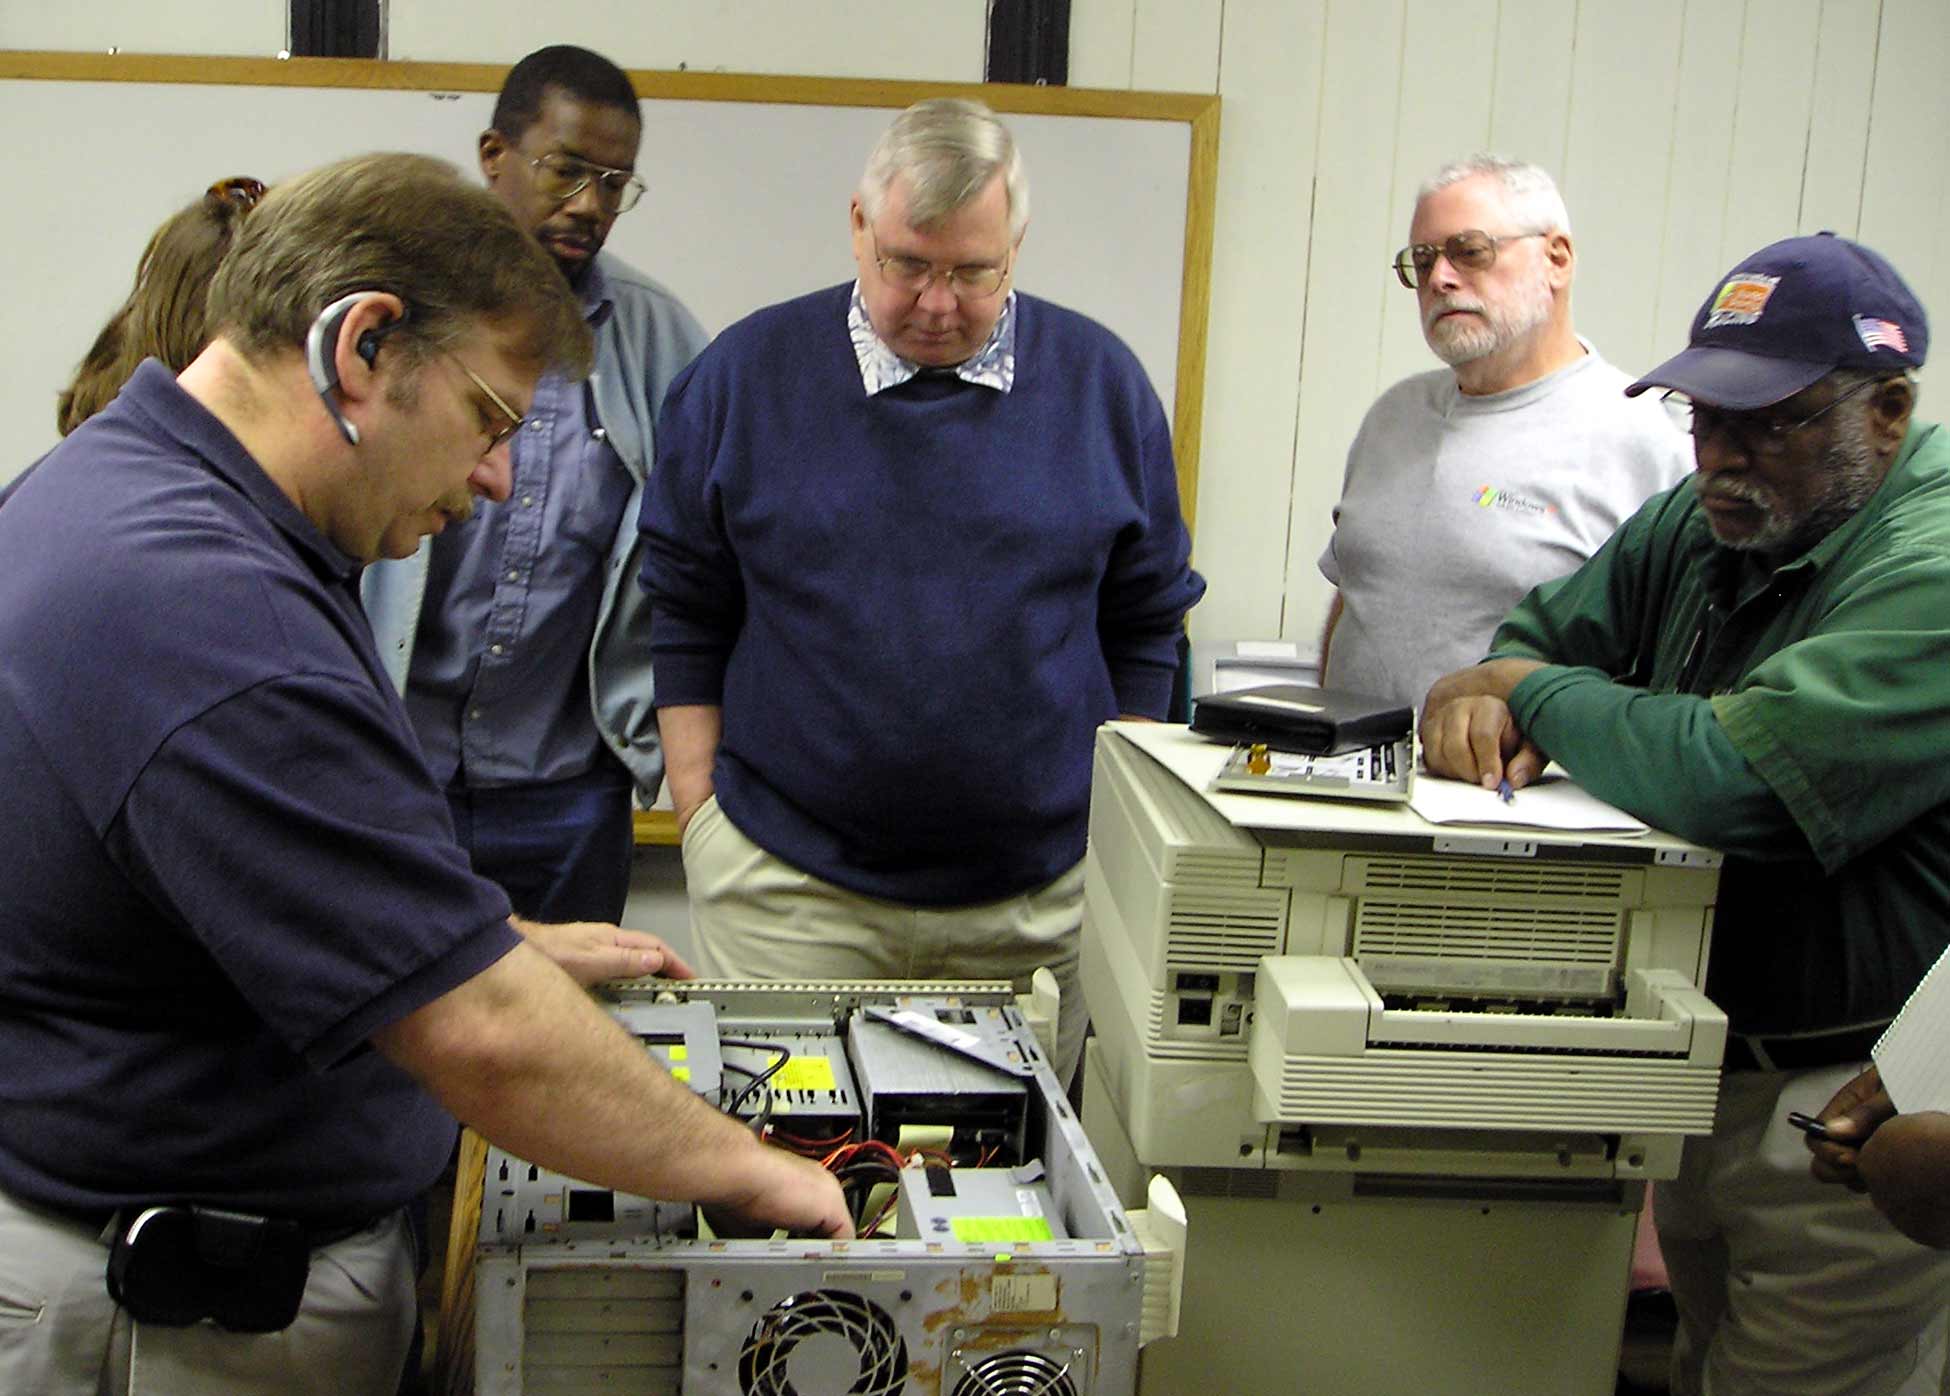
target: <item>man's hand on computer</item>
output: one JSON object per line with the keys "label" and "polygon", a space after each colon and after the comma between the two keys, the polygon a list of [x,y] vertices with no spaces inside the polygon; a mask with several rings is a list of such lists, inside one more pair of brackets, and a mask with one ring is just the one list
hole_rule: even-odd
{"label": "man's hand on computer", "polygon": [[605,923],[540,923],[513,916],[510,920],[526,939],[585,988],[611,979],[625,979],[654,975],[672,979],[694,979],[695,971],[658,936]]}
{"label": "man's hand on computer", "polygon": [[761,1143],[751,1154],[727,1163],[738,1178],[736,1195],[704,1207],[714,1235],[724,1238],[767,1236],[781,1228],[793,1236],[841,1240],[854,1238],[855,1230],[838,1180],[819,1163]]}
{"label": "man's hand on computer", "polygon": [[1510,694],[1522,679],[1543,666],[1539,660],[1494,660],[1445,676],[1430,689],[1420,720],[1420,737],[1427,766],[1433,774],[1463,780],[1493,789],[1506,780],[1512,790],[1523,788],[1542,770],[1548,759],[1521,731],[1507,703]]}

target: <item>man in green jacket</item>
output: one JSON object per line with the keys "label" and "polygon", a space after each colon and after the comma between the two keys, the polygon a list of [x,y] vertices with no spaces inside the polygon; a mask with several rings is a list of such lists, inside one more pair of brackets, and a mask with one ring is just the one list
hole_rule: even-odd
{"label": "man in green jacket", "polygon": [[1728,1014],[1731,1033],[1715,1134],[1689,1142],[1678,1180],[1660,1187],[1657,1221],[1680,1317],[1671,1388],[1674,1393],[1936,1393],[1942,1364],[1950,1259],[1906,1240],[1862,1198],[1815,1182],[1785,1112],[1815,1112],[1862,1067],[1872,1043],[1950,938],[1950,438],[1911,416],[1929,332],[1924,312],[1894,268],[1869,249],[1829,234],[1780,241],[1746,258],[1719,283],[1694,320],[1689,348],[1628,388],[1669,387],[1688,400],[1697,467],[1694,479],[1648,501],[1579,572],[1533,590],[1498,628],[1488,660],[1436,683],[1421,718],[1426,759],[1432,772],[1520,790],[1552,758],[1588,789],[1652,823],[1725,851],[1707,992]]}

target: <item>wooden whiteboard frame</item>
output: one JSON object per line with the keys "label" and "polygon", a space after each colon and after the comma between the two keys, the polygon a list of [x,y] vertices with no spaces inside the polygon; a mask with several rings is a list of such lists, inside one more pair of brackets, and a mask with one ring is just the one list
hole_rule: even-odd
{"label": "wooden whiteboard frame", "polygon": [[[1183,123],[1189,127],[1182,271],[1178,316],[1173,443],[1181,506],[1189,530],[1194,522],[1198,486],[1212,252],[1220,104],[1216,95],[1151,93],[1007,84],[955,84],[643,70],[627,70],[640,100],[709,101],[900,109],[931,96],[960,96],[982,101],[999,113],[1132,119]],[[501,65],[300,58],[286,59],[11,51],[0,50],[0,79],[446,92],[498,93],[508,70]],[[674,845],[679,841],[673,816],[662,809],[636,812],[636,843]]]}
{"label": "wooden whiteboard frame", "polygon": [[[956,96],[982,101],[999,113],[1133,119],[1185,123],[1190,130],[1173,422],[1173,444],[1182,510],[1189,530],[1194,526],[1199,469],[1217,165],[1220,101],[1216,95],[1159,93],[1008,84],[962,84],[639,70],[627,70],[640,100],[682,100],[900,109],[929,97]],[[440,92],[498,92],[509,70],[502,65],[306,58],[289,59],[14,51],[0,51],[0,79],[313,88],[355,88]]]}

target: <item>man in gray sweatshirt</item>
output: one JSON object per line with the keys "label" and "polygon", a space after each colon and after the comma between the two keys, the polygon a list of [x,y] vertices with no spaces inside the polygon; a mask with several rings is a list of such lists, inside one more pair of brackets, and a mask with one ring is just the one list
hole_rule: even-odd
{"label": "man in gray sweatshirt", "polygon": [[1476,156],[1441,169],[1422,186],[1396,275],[1415,295],[1429,348],[1449,366],[1396,383],[1371,407],[1350,449],[1334,531],[1318,565],[1336,589],[1321,647],[1324,682],[1419,708],[1436,678],[1481,659],[1497,623],[1532,586],[1578,567],[1645,498],[1691,473],[1689,445],[1656,401],[1624,398],[1630,376],[1606,362],[1573,328],[1570,298],[1576,258],[1564,202],[1545,170],[1493,156]]}

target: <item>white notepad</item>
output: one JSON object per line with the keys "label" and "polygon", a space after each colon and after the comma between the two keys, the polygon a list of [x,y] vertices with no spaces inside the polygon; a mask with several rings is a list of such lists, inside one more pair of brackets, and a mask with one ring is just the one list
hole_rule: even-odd
{"label": "white notepad", "polygon": [[1410,802],[1415,811],[1432,824],[1475,824],[1638,835],[1648,832],[1647,824],[1590,794],[1553,766],[1505,802],[1496,792],[1467,782],[1424,774],[1418,777]]}
{"label": "white notepad", "polygon": [[1944,952],[1871,1051],[1885,1088],[1900,1112],[1950,1111],[1950,951]]}

